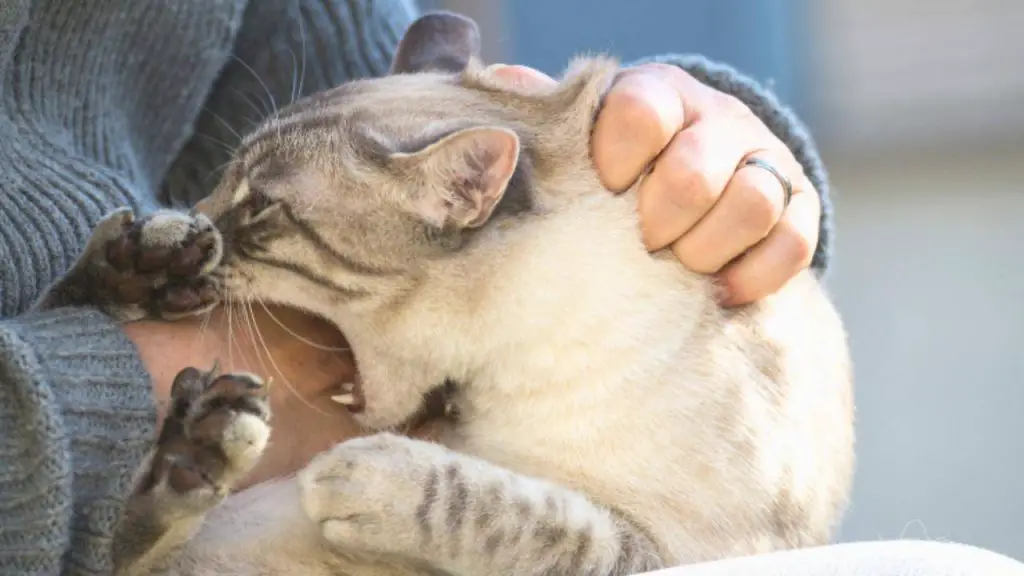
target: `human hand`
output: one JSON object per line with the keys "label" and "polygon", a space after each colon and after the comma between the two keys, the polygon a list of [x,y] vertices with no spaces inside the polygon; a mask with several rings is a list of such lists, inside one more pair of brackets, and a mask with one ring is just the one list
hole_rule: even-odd
{"label": "human hand", "polygon": [[177,373],[187,365],[207,370],[216,361],[221,372],[250,372],[273,381],[270,388],[273,431],[271,444],[243,487],[297,471],[315,455],[338,443],[362,433],[347,409],[331,400],[343,384],[355,378],[355,364],[342,335],[325,321],[291,309],[271,306],[267,308],[252,306],[251,315],[238,307],[213,310],[208,319],[193,317],[173,322],[143,321],[126,324],[123,329],[137,347],[154,383],[154,392],[160,402],[169,398],[170,386]]}
{"label": "human hand", "polygon": [[[643,177],[638,190],[638,207],[644,240],[650,251],[669,247],[681,262],[691,270],[718,276],[722,305],[737,306],[768,297],[810,264],[819,237],[820,198],[791,151],[739,100],[703,84],[678,67],[665,64],[647,64],[623,70],[610,89],[596,121],[592,141],[592,152],[597,172],[608,190],[623,192]],[[516,86],[537,87],[553,85],[556,81],[537,71],[523,66],[495,66],[494,75]],[[791,181],[792,197],[787,207],[784,185],[769,170],[756,166],[742,166],[748,158],[766,162]]]}

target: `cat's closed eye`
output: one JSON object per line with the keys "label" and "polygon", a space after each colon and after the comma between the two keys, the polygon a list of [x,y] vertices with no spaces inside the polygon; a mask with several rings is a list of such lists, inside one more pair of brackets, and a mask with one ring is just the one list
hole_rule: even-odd
{"label": "cat's closed eye", "polygon": [[250,218],[257,218],[265,212],[276,205],[276,202],[268,196],[264,189],[250,184],[248,197],[246,199],[245,204],[249,211]]}

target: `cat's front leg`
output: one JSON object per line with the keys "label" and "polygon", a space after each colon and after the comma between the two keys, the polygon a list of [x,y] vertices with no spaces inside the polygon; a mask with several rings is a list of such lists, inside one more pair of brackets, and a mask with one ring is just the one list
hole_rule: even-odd
{"label": "cat's front leg", "polygon": [[315,458],[299,475],[305,512],[321,526],[325,538],[339,547],[358,552],[389,555],[422,562],[448,573],[466,576],[489,574],[560,574],[617,575],[634,574],[662,567],[655,544],[638,528],[612,511],[597,505],[575,491],[514,473],[489,463],[454,452],[438,445],[386,433],[348,441]]}
{"label": "cat's front leg", "polygon": [[210,274],[222,258],[222,238],[206,216],[163,210],[139,219],[127,208],[110,213],[96,227],[81,256],[65,275],[44,292],[34,308],[44,310],[67,306],[95,306],[118,320],[129,321],[150,318],[171,320],[209,310],[219,302],[219,292],[216,279]]}
{"label": "cat's front leg", "polygon": [[194,368],[186,368],[175,377],[171,393],[171,404],[152,452],[138,471],[134,489],[128,500],[113,541],[112,555],[117,575],[125,576],[162,574],[170,571],[174,556],[199,527],[206,514],[221,502],[258,461],[268,443],[270,413],[266,387],[256,376],[245,374],[217,374],[213,371],[204,373]]}

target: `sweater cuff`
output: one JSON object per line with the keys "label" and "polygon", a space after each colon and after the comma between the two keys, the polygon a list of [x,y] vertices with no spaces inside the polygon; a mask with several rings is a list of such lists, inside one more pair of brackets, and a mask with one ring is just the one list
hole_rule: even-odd
{"label": "sweater cuff", "polygon": [[[8,446],[21,453],[0,458],[13,468],[26,468],[20,472],[34,482],[9,486],[0,478],[0,493],[37,501],[46,511],[58,512],[59,518],[50,518],[49,526],[25,527],[26,537],[40,530],[54,532],[36,535],[42,538],[70,538],[67,549],[73,556],[64,560],[87,570],[100,572],[109,565],[110,542],[135,470],[153,443],[157,413],[149,378],[135,347],[116,323],[100,312],[86,309],[62,309],[13,318],[0,323],[0,380],[12,386],[0,396],[11,395],[24,414],[19,418],[26,427],[15,432],[14,440],[25,438],[25,442]],[[38,457],[26,455],[23,450],[37,450]]]}
{"label": "sweater cuff", "polygon": [[819,223],[819,240],[810,266],[820,275],[826,270],[831,255],[833,242],[833,218],[828,176],[812,137],[806,127],[791,110],[780,103],[776,96],[750,78],[741,74],[730,66],[712,62],[698,55],[662,55],[637,62],[632,65],[654,62],[676,65],[684,69],[699,81],[717,90],[732,95],[744,103],[770,130],[777,137],[789,147],[819,194],[822,208]]}

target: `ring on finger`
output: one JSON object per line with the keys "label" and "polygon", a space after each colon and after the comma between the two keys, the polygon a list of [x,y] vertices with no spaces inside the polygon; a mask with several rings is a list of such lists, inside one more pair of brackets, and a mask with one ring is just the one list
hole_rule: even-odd
{"label": "ring on finger", "polygon": [[783,208],[785,209],[790,203],[793,192],[793,188],[790,179],[783,175],[776,167],[764,160],[754,157],[745,159],[740,169],[750,166],[758,167],[767,171],[773,175],[779,181],[783,188],[784,194],[784,201]]}

